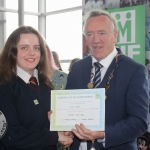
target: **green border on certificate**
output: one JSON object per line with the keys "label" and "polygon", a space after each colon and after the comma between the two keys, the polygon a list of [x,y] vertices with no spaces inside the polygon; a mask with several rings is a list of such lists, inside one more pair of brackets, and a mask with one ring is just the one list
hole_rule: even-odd
{"label": "green border on certificate", "polygon": [[50,125],[50,130],[53,131],[71,131],[71,129],[75,128],[75,124],[78,124],[83,123],[85,127],[91,130],[96,131],[104,131],[105,129],[105,89],[103,88],[98,88],[94,89],[90,89],[70,90],[52,90],[51,93],[51,110],[54,112],[51,114]]}

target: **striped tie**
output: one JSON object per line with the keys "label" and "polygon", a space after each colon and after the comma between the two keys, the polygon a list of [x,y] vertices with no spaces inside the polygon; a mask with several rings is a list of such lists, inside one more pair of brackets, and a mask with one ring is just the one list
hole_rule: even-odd
{"label": "striped tie", "polygon": [[101,74],[100,70],[103,66],[98,62],[96,62],[94,63],[95,69],[95,75],[93,80],[94,84],[94,88],[96,88],[100,85],[101,79]]}
{"label": "striped tie", "polygon": [[32,85],[36,87],[38,86],[37,79],[33,76],[31,76],[29,80],[31,85]]}

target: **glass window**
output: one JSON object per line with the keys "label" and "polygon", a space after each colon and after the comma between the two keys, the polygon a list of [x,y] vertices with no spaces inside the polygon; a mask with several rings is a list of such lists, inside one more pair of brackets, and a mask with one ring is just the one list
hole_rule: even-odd
{"label": "glass window", "polygon": [[34,12],[38,12],[38,0],[24,0],[24,11]]}
{"label": "glass window", "polygon": [[[24,0],[24,11],[34,12],[38,12],[38,0]],[[18,0],[6,0],[6,8],[13,9],[19,10],[18,9]]]}
{"label": "glass window", "polygon": [[69,73],[69,71],[68,71],[70,63],[61,63],[61,66],[64,72]]}
{"label": "glass window", "polygon": [[24,25],[31,26],[38,30],[38,16],[29,15],[25,15],[24,18]]}
{"label": "glass window", "polygon": [[6,40],[10,34],[17,28],[18,28],[18,13],[12,13],[6,12]]}
{"label": "glass window", "polygon": [[82,6],[82,0],[46,0],[46,12],[54,11],[58,10],[65,9],[73,7]]}
{"label": "glass window", "polygon": [[70,60],[76,57],[82,58],[82,10],[78,10],[78,11],[69,12],[67,13],[63,13],[55,15],[51,15],[46,17],[46,40],[49,46],[52,51],[56,51],[59,55],[60,60],[64,60],[66,59]]}
{"label": "glass window", "polygon": [[6,8],[11,9],[13,9],[18,10],[18,0],[6,0]]}

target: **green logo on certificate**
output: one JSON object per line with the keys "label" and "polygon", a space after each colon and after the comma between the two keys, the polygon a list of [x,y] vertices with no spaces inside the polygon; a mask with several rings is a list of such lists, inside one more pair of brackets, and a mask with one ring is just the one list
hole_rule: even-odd
{"label": "green logo on certificate", "polygon": [[36,99],[35,101],[34,99],[34,103],[35,105],[39,104],[38,100]]}
{"label": "green logo on certificate", "polygon": [[99,99],[100,97],[100,95],[99,94],[95,94],[95,99]]}

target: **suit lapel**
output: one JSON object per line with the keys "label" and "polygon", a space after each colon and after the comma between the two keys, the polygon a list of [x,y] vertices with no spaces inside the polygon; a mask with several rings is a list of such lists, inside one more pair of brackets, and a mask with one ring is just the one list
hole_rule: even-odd
{"label": "suit lapel", "polygon": [[110,74],[114,68],[116,64],[115,58],[114,58],[107,71],[106,72],[106,73],[102,81],[99,86],[99,88],[104,88],[107,82],[108,78]]}
{"label": "suit lapel", "polygon": [[[114,58],[111,63],[109,67],[108,66],[108,70],[107,70],[105,75],[103,79],[98,88],[104,88],[108,80],[109,75],[111,74],[116,65],[116,58]],[[118,52],[118,54],[122,54],[121,50],[117,48],[116,48]],[[118,57],[118,63],[122,58],[123,57]]]}
{"label": "suit lapel", "polygon": [[91,75],[92,64],[92,60],[91,56],[87,56],[89,57],[85,58],[86,60],[84,64],[84,66],[83,73],[84,71],[83,76],[84,74],[83,78],[83,82],[85,89],[87,89],[87,85],[90,81]]}

